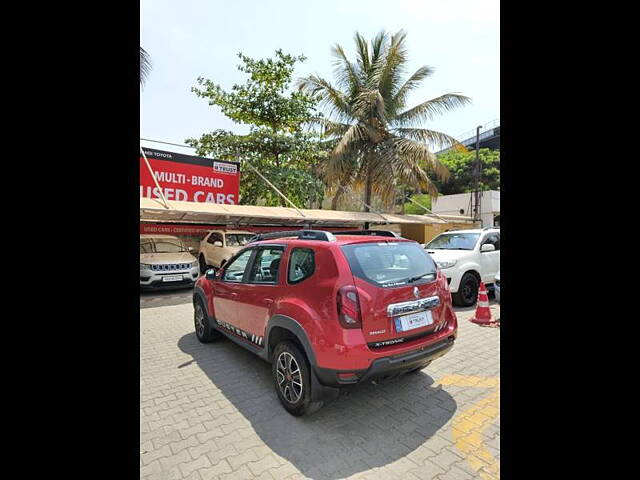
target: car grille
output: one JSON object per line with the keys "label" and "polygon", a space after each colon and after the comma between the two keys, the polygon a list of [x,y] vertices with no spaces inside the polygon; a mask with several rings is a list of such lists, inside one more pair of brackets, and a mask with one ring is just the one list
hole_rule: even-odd
{"label": "car grille", "polygon": [[180,264],[155,264],[151,265],[151,271],[170,271],[183,270],[191,268],[191,264],[187,263]]}

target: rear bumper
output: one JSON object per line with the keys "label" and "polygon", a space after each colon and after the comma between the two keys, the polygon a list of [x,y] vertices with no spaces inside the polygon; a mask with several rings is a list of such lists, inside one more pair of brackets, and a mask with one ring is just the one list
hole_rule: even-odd
{"label": "rear bumper", "polygon": [[[400,374],[413,369],[426,366],[435,359],[444,355],[452,349],[455,341],[453,335],[449,337],[439,341],[402,354],[386,357],[379,358],[373,361],[368,369],[357,371],[345,371],[313,367],[318,379],[321,384],[332,387],[338,387],[344,385],[355,384]],[[337,374],[346,374],[351,373],[356,374],[351,378],[339,378]]]}

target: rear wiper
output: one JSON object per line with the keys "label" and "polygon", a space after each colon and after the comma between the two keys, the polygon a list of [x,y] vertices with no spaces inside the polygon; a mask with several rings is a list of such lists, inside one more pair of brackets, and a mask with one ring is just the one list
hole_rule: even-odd
{"label": "rear wiper", "polygon": [[417,276],[411,277],[408,280],[407,278],[407,283],[412,283],[428,275],[430,276],[435,275],[431,272],[428,272]]}

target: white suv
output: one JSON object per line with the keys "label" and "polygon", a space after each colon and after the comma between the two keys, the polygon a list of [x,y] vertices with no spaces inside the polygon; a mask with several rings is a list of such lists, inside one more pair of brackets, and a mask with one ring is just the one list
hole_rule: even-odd
{"label": "white suv", "polygon": [[480,280],[490,287],[493,286],[495,276],[500,271],[500,228],[485,228],[483,229],[455,230],[442,233],[430,241],[424,247],[438,265],[447,278],[449,283],[453,301],[456,305],[466,307],[474,305],[477,299]]}

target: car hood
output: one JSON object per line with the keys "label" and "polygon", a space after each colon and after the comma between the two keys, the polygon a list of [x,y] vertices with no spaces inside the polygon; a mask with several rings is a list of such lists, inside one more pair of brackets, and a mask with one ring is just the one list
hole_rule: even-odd
{"label": "car hood", "polygon": [[186,263],[190,263],[196,261],[196,258],[191,254],[187,252],[183,252],[179,253],[154,253],[140,254],[140,263],[151,264],[167,264]]}
{"label": "car hood", "polygon": [[443,250],[437,249],[431,250],[433,249],[425,249],[435,262],[444,261],[458,260],[469,256],[474,251],[470,250]]}

